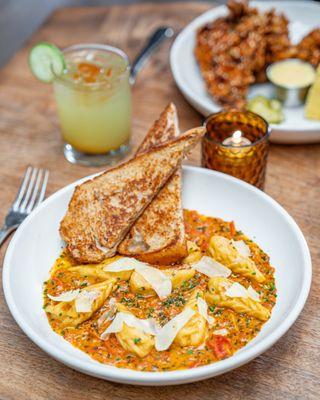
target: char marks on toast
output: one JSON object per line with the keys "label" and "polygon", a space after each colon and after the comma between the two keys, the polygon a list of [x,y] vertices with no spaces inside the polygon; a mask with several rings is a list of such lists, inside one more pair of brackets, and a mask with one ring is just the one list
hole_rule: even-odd
{"label": "char marks on toast", "polygon": [[118,246],[132,226],[178,167],[185,156],[191,150],[201,137],[203,133],[203,129],[196,128],[187,132],[176,140],[165,145],[160,146],[140,155],[125,163],[109,170],[91,180],[85,182],[76,188],[69,204],[68,210],[60,225],[60,231],[62,238],[66,241],[68,249],[77,262],[86,263],[96,263],[115,254]]}
{"label": "char marks on toast", "polygon": [[[154,264],[166,264],[176,262],[187,255],[187,251],[184,226],[181,196],[181,172],[179,168],[172,176],[139,218],[130,230],[128,234],[118,248],[119,253],[124,255],[137,257],[141,260]],[[177,113],[174,104],[170,103],[161,114],[158,120],[156,120],[138,149],[137,154],[140,154],[152,148],[173,140],[179,136],[179,131]]]}

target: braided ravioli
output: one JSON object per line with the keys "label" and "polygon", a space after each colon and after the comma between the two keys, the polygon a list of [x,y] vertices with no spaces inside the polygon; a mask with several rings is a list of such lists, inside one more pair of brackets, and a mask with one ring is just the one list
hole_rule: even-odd
{"label": "braided ravioli", "polygon": [[267,321],[270,317],[270,312],[267,308],[263,306],[258,302],[249,297],[229,297],[226,293],[227,289],[234,283],[230,279],[219,277],[214,277],[209,280],[208,285],[208,291],[206,294],[206,299],[209,304],[232,309],[238,313],[244,313],[248,315],[258,319],[262,321]]}
{"label": "braided ravioli", "polygon": [[217,261],[221,263],[227,267],[232,270],[232,272],[240,274],[250,279],[261,283],[265,281],[265,277],[259,270],[255,264],[251,259],[240,254],[237,249],[233,246],[231,241],[224,237],[215,235],[211,237],[209,245],[208,250],[211,256]]}

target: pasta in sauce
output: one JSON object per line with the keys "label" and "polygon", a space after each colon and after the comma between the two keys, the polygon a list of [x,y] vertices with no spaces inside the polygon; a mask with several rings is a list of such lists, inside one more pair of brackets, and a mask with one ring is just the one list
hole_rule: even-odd
{"label": "pasta in sauce", "polygon": [[[52,329],[70,343],[101,363],[142,371],[162,371],[184,369],[210,364],[230,356],[254,338],[267,320],[276,301],[274,270],[270,265],[268,256],[252,241],[241,232],[237,231],[233,222],[226,222],[220,219],[201,215],[197,211],[184,210],[185,223],[189,254],[181,265],[158,267],[172,281],[172,293],[165,298],[160,299],[149,284],[137,273],[129,270],[114,272],[107,272],[105,267],[121,258],[117,256],[96,265],[77,265],[65,250],[56,261],[50,273],[50,277],[44,284],[44,308]],[[116,333],[102,335],[110,325],[118,312],[128,318],[153,319],[160,328],[188,308],[193,310],[193,315],[178,333],[168,350],[157,351],[155,345],[155,336],[140,329],[123,323],[122,330]],[[230,277],[209,277],[191,267],[204,256],[213,257],[230,269]],[[216,247],[219,240],[223,243],[223,238],[228,239],[227,246],[233,254],[221,253],[221,247]],[[250,256],[238,253],[234,243],[240,243],[250,250]],[[242,291],[249,294],[244,297],[232,297],[232,291],[239,288],[238,282],[242,287]],[[199,298],[203,307],[207,308],[207,318],[200,313]],[[64,301],[66,291],[69,298]]]}

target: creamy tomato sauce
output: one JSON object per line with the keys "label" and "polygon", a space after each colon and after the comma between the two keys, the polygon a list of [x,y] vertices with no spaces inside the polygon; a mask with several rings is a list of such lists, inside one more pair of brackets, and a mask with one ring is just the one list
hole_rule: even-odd
{"label": "creamy tomato sauce", "polygon": [[[123,349],[114,334],[110,334],[106,340],[101,340],[100,336],[109,324],[99,327],[98,320],[108,309],[108,298],[103,306],[92,315],[90,319],[74,327],[61,326],[60,320],[47,312],[47,316],[52,329],[63,337],[73,345],[86,353],[99,362],[123,368],[128,368],[141,371],[164,371],[191,368],[212,363],[231,356],[235,352],[244,346],[258,334],[264,323],[257,319],[244,314],[238,313],[230,309],[216,306],[209,306],[208,312],[215,320],[203,345],[197,348],[189,347],[181,347],[174,342],[168,350],[159,352],[154,347],[147,356],[141,358]],[[258,268],[265,276],[265,281],[261,284],[234,273],[229,277],[233,282],[238,282],[247,287],[250,285],[260,294],[261,304],[271,311],[276,301],[276,292],[274,276],[274,269],[270,266],[269,258],[254,242],[250,240],[241,232],[237,231],[233,222],[226,222],[220,219],[201,215],[195,211],[184,210],[186,232],[189,240],[197,244],[205,256],[209,241],[213,234],[236,240],[242,240],[249,246],[252,259]],[[181,287],[174,289],[170,296],[161,301],[157,296],[147,298],[130,292],[129,282],[124,280],[118,280],[111,295],[118,302],[126,306],[129,311],[139,318],[153,318],[162,326],[180,312],[196,288],[206,291],[209,278],[197,271],[193,278],[183,283]],[[54,295],[73,289],[82,288],[102,281],[99,277],[89,276],[79,276],[69,269],[76,264],[67,253],[63,252],[52,269],[50,279],[44,283],[44,309],[54,302],[47,297],[47,293]]]}

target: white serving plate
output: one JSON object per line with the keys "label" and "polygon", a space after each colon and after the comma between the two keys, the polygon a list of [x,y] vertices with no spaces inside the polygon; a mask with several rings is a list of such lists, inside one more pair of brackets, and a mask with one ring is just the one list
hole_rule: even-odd
{"label": "white serving plate", "polygon": [[[195,37],[197,29],[209,22],[228,13],[226,6],[218,6],[206,12],[195,19],[188,25],[184,29],[177,37],[171,49],[170,60],[171,68],[175,82],[189,103],[198,111],[205,116],[220,111],[221,106],[213,100],[207,91],[194,55]],[[252,1],[251,5],[258,8],[263,11],[273,8],[279,13],[283,12],[290,21],[289,29],[291,38],[294,43],[298,42],[304,36],[313,29],[320,26],[320,4],[312,1],[274,1],[258,2]],[[272,130],[270,139],[274,142],[290,144],[320,142],[320,121],[315,121],[304,119],[304,110],[302,106],[294,108],[284,108],[285,118],[284,123],[271,125]],[[259,94],[272,95],[272,88],[270,84],[265,84],[261,85],[253,85],[249,92],[249,97]]]}
{"label": "white serving plate", "polygon": [[187,370],[168,372],[139,372],[100,364],[70,344],[51,330],[42,307],[42,284],[48,278],[50,269],[60,252],[63,245],[58,232],[59,223],[65,212],[74,187],[83,180],[74,183],[60,190],[50,197],[33,212],[18,229],[9,246],[5,257],[3,269],[3,287],[6,300],[13,317],[27,336],[49,355],[75,370],[104,379],[117,382],[140,385],[166,385],[188,383],[212,377],[227,372],[248,362],[269,348],[289,329],[300,313],[308,296],[312,275],[310,254],[304,237],[296,223],[281,206],[263,192],[248,184],[224,174],[195,167],[183,167],[183,203],[185,208],[195,209],[202,213],[235,221],[236,226],[257,242],[271,257],[271,263],[275,268],[278,297],[272,316],[255,339],[230,358],[210,365]]}

